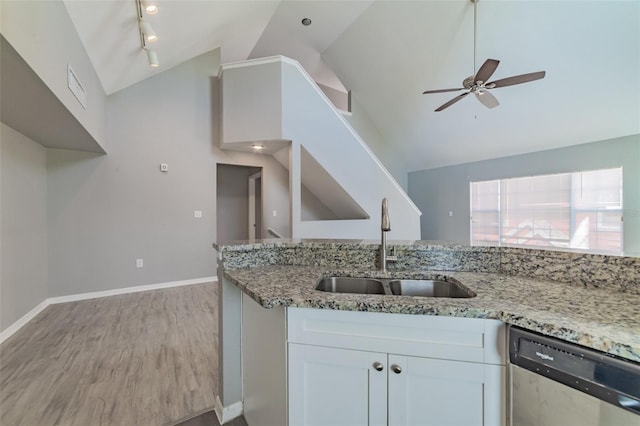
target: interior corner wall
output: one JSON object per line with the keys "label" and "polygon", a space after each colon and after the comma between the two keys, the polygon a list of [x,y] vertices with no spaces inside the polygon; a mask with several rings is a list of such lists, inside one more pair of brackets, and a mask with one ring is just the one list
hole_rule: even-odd
{"label": "interior corner wall", "polygon": [[421,220],[421,239],[445,240],[470,242],[470,181],[477,181],[548,174],[561,173],[617,167],[623,166],[624,250],[625,254],[636,256],[640,255],[640,134],[625,137],[508,157],[413,172],[409,172],[409,195],[423,213]]}
{"label": "interior corner wall", "polygon": [[333,220],[339,220],[339,217],[333,212],[306,187],[302,184],[300,196],[301,200],[301,220],[304,221]]}
{"label": "interior corner wall", "polygon": [[0,242],[0,333],[47,298],[47,227],[46,204],[47,192],[46,169],[46,149],[39,144],[0,122]]}
{"label": "interior corner wall", "polygon": [[398,150],[395,150],[391,141],[387,141],[376,127],[366,111],[357,100],[357,95],[352,93],[352,104],[351,115],[345,115],[345,118],[362,139],[371,149],[382,163],[405,191],[407,191],[408,182],[407,172],[397,154]]}
{"label": "interior corner wall", "polygon": [[271,155],[260,155],[244,154],[248,157],[253,157],[252,164],[257,165],[257,161],[262,168],[262,238],[274,238],[267,233],[269,228],[274,230],[285,238],[291,237],[290,200],[289,175],[288,171]]}
{"label": "interior corner wall", "polygon": [[[109,147],[105,144],[106,134],[106,95],[85,49],[78,35],[62,0],[1,0],[0,5],[0,28],[4,37],[98,143],[107,152]],[[67,64],[71,67],[86,91],[87,101],[86,108],[81,105],[67,86]]]}

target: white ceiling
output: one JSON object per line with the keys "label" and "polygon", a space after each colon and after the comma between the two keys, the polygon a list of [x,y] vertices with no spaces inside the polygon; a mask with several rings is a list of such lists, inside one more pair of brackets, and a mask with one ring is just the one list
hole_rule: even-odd
{"label": "white ceiling", "polygon": [[[135,0],[63,0],[94,65],[105,90],[109,94],[205,52],[221,47],[222,62],[281,54],[297,59],[318,82],[334,88],[347,87],[409,171],[541,150],[640,133],[640,0],[571,1],[567,0],[483,0],[478,3],[477,68],[487,57],[501,60],[493,79],[542,70],[547,72],[545,80],[493,90],[501,105],[489,111],[470,96],[440,113],[433,110],[459,93],[421,95],[424,90],[459,87],[464,78],[473,74],[473,4],[466,0],[308,0],[256,1],[234,0],[159,0],[160,13],[148,18],[160,37],[155,46],[163,65],[158,69],[149,68],[137,34]],[[314,21],[308,28],[299,24],[304,16]]]}

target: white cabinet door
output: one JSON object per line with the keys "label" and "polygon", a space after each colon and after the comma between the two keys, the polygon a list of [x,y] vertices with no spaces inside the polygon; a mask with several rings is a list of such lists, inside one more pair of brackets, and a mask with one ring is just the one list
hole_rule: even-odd
{"label": "white cabinet door", "polygon": [[289,343],[289,426],[328,426],[387,425],[387,354],[378,353]]}
{"label": "white cabinet door", "polygon": [[393,355],[389,355],[388,401],[389,425],[395,426],[406,425],[425,426],[429,425],[446,426],[464,426],[499,425],[504,423],[504,417],[501,413],[500,399],[502,395],[500,375],[504,367],[474,363]]}

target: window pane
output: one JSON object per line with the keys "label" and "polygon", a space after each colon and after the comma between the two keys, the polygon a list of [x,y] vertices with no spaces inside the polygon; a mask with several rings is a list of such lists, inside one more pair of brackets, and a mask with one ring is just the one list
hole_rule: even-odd
{"label": "window pane", "polygon": [[471,182],[471,192],[472,196],[471,207],[471,237],[472,243],[483,245],[499,245],[499,213],[500,183],[499,179],[494,181],[476,182]]}
{"label": "window pane", "polygon": [[567,247],[569,243],[569,210],[571,194],[571,180],[570,175],[560,174],[502,180],[503,192],[503,200],[501,204],[502,214],[502,242],[506,244],[526,245],[546,247]]}
{"label": "window pane", "polygon": [[623,245],[622,202],[622,168],[498,180],[471,183],[471,244],[476,245],[512,245],[567,248],[573,248],[602,253],[621,253]]}
{"label": "window pane", "polygon": [[573,186],[574,204],[577,209],[587,209],[591,210],[602,209],[621,209],[622,205],[622,168],[617,168],[577,173],[572,173]]}
{"label": "window pane", "polygon": [[622,168],[616,168],[577,173],[572,173],[572,191],[574,211],[575,232],[572,241],[571,247],[585,249],[595,249],[601,252],[622,252]]}

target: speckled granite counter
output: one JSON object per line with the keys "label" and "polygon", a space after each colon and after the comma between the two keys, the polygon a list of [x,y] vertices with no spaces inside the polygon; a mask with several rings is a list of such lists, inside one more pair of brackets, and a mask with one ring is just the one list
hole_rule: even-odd
{"label": "speckled granite counter", "polygon": [[[257,244],[234,244],[214,246],[224,267],[224,276],[265,308],[287,306],[409,314],[438,315],[496,319],[531,330],[640,362],[640,260],[631,258],[491,247],[478,247],[432,242],[395,243],[399,256],[405,263],[385,275],[375,270],[376,245],[372,242],[342,241],[286,241]],[[444,276],[458,281],[477,294],[474,298],[462,299],[327,293],[314,290],[315,283],[322,275],[415,278],[440,278]]]}

